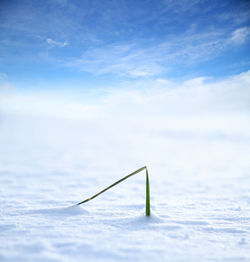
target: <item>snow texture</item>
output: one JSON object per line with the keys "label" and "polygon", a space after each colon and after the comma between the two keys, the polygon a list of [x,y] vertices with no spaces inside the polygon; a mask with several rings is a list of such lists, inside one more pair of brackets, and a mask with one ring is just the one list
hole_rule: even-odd
{"label": "snow texture", "polygon": [[[164,116],[157,118],[116,118],[73,120],[46,117],[2,116],[0,128],[0,200],[0,261],[133,261],[250,261],[250,129],[249,116],[242,114],[236,115]],[[144,165],[148,165],[151,190],[152,217],[147,218],[145,214],[145,173],[141,172],[80,207],[72,205],[96,193],[112,183]]]}

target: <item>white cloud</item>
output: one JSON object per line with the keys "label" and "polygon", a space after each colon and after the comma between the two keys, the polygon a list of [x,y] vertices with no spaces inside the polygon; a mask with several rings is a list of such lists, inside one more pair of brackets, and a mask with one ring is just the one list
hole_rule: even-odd
{"label": "white cloud", "polygon": [[204,77],[191,79],[182,83],[174,83],[166,80],[166,84],[162,79],[154,82],[151,82],[149,86],[139,88],[122,91],[113,91],[110,95],[106,97],[106,105],[110,113],[115,113],[118,117],[120,113],[122,116],[139,117],[144,117],[150,115],[155,117],[169,115],[189,115],[218,114],[229,114],[241,112],[250,112],[250,71],[239,75],[233,76],[220,81],[212,81]]}
{"label": "white cloud", "polygon": [[248,27],[241,27],[243,28],[239,28],[232,32],[232,34],[231,41],[237,44],[242,44],[246,41],[250,34],[250,28]]}
{"label": "white cloud", "polygon": [[[67,67],[72,67],[87,72],[98,75],[109,74],[132,77],[148,77],[157,76],[163,73],[167,73],[180,65],[189,65],[211,60],[219,54],[231,46],[232,41],[231,36],[219,31],[215,32],[204,33],[206,34],[193,34],[188,33],[181,36],[175,36],[164,39],[162,41],[146,47],[144,46],[146,45],[140,46],[139,42],[123,44],[116,44],[89,49],[82,54],[80,58],[74,58],[63,64]],[[243,39],[243,34],[247,30],[242,30],[236,34],[239,42],[239,34]]]}
{"label": "white cloud", "polygon": [[0,91],[7,91],[14,90],[14,86],[8,82],[8,78],[7,74],[3,73],[0,72]]}
{"label": "white cloud", "polygon": [[2,113],[22,115],[45,116],[53,117],[68,118],[83,118],[88,119],[96,116],[96,112],[100,112],[100,107],[101,106],[81,103],[80,102],[68,99],[67,95],[62,96],[54,93],[44,93],[40,92],[38,93],[32,92],[28,93],[12,92],[6,92],[2,94],[1,101],[2,105],[1,109]]}
{"label": "white cloud", "polygon": [[116,116],[114,117],[143,118],[148,116],[183,115],[188,115],[219,114],[217,113],[230,114],[240,112],[249,112],[250,108],[250,71],[244,73],[226,78],[224,80],[216,81],[202,77],[188,80],[181,83],[172,82],[165,79],[159,79],[147,81],[127,82],[127,88],[118,86],[101,90],[102,95],[96,90],[96,101],[88,101],[86,93],[89,91],[84,91],[84,96],[77,94],[77,91],[68,91],[67,94],[52,92],[48,93],[34,92],[27,93],[13,92],[2,92],[1,99],[1,105],[2,113],[26,114],[54,116],[72,118],[86,118],[90,119]]}
{"label": "white cloud", "polygon": [[155,56],[151,49],[140,49],[133,44],[125,44],[123,45],[114,45],[108,46],[101,48],[97,48],[86,51],[79,59],[74,59],[66,63],[65,66],[70,67],[74,67],[78,68],[83,71],[92,73],[97,75],[106,74],[110,73],[122,76],[139,77],[141,76],[146,77],[155,75],[159,74],[162,70],[162,66],[157,63]]}
{"label": "white cloud", "polygon": [[53,46],[64,47],[68,45],[70,45],[65,41],[66,42],[62,42],[56,41],[50,38],[47,38],[46,41],[49,45]]}

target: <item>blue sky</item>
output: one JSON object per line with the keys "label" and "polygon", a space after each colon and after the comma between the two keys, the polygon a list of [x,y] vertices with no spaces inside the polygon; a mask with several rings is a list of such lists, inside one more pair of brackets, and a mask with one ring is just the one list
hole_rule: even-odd
{"label": "blue sky", "polygon": [[108,86],[117,86],[128,83],[133,83],[144,80],[167,79],[173,81],[181,81],[191,78],[204,77],[221,78],[248,71],[250,67],[250,1],[214,1],[182,0],[178,1],[168,0],[142,0],[138,1],[132,0],[85,0],[15,1],[2,0],[0,6],[0,72],[2,80],[20,89],[65,89],[98,88]]}

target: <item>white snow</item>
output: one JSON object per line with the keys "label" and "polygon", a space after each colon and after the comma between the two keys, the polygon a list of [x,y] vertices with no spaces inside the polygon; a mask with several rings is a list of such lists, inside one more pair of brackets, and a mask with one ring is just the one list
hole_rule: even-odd
{"label": "white snow", "polygon": [[[250,128],[248,116],[242,116],[182,117],[165,117],[161,119],[150,119],[139,121],[117,119],[113,126],[106,118],[106,126],[102,121],[76,120],[64,120],[33,117],[7,116],[2,118],[0,142],[0,197],[1,201],[0,216],[0,261],[170,261],[249,261],[250,225],[250,192],[249,159]],[[145,173],[140,173],[93,200],[81,206],[70,206],[96,193],[105,187],[145,164],[148,165],[150,178],[152,214],[150,218],[145,217]]]}

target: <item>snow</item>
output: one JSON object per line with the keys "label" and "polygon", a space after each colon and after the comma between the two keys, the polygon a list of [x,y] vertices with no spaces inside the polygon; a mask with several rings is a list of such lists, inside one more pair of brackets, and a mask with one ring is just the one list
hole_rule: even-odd
{"label": "snow", "polygon": [[[148,116],[148,118],[107,116],[103,118],[69,119],[52,117],[13,115],[2,115],[0,129],[0,197],[1,201],[0,216],[0,261],[250,261],[250,255],[250,160],[250,123],[248,114],[227,114],[160,116]],[[145,217],[145,173],[141,172],[82,206],[71,206],[76,203],[98,192],[107,186],[144,165],[148,165],[151,191],[152,216]]]}

